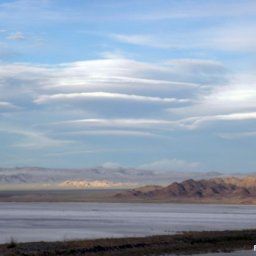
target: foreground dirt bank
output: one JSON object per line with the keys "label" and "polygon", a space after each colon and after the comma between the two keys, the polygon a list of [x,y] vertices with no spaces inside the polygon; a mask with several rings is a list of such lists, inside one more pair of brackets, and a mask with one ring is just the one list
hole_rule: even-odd
{"label": "foreground dirt bank", "polygon": [[152,236],[148,237],[132,238],[98,239],[94,240],[65,241],[61,242],[44,242],[22,243],[18,244],[13,241],[8,244],[0,245],[0,256],[41,256],[70,255],[79,256],[83,255],[98,256],[126,256],[134,255],[138,256],[143,255],[160,255],[170,253],[181,255],[182,254],[189,254],[213,252],[224,252],[236,250],[251,250],[256,240],[256,230],[244,230],[240,231],[222,231],[186,232],[175,235]]}

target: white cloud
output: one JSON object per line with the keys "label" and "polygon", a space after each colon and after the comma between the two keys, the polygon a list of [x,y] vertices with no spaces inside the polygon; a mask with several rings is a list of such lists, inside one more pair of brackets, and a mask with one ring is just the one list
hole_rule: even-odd
{"label": "white cloud", "polygon": [[204,29],[197,29],[182,31],[176,31],[170,35],[165,33],[164,34],[156,33],[151,35],[147,34],[115,34],[111,36],[114,40],[125,43],[134,45],[151,47],[155,48],[170,49],[211,49],[224,51],[231,52],[229,51],[238,52],[256,52],[256,38],[255,33],[251,33],[255,28],[255,22],[251,22],[235,23],[235,22],[218,25]]}
{"label": "white cloud", "polygon": [[146,131],[128,130],[120,130],[115,129],[117,130],[88,130],[78,131],[68,132],[64,132],[65,135],[77,135],[82,136],[80,135],[89,136],[122,136],[127,137],[125,136],[132,137],[154,137],[159,138],[161,137],[167,139],[167,137],[151,132]]}
{"label": "white cloud", "polygon": [[169,128],[173,125],[177,123],[176,122],[167,120],[159,119],[124,119],[126,118],[120,119],[114,119],[108,118],[110,119],[89,119],[73,120],[58,122],[53,123],[50,125],[55,125],[62,126],[64,125],[76,127],[84,127],[82,126],[91,127],[131,127],[140,128],[138,127],[147,128],[152,127],[159,128],[164,126]]}
{"label": "white cloud", "polygon": [[98,154],[108,152],[112,152],[112,153],[116,152],[120,152],[122,150],[120,149],[113,149],[109,148],[107,149],[99,148],[101,149],[94,149],[76,150],[67,150],[59,152],[45,154],[45,156],[46,158],[51,157],[58,157],[74,155],[79,155],[94,154]]}
{"label": "white cloud", "polygon": [[13,134],[19,135],[21,138],[20,142],[17,142],[10,146],[31,149],[37,149],[53,147],[59,147],[64,145],[65,144],[71,143],[71,141],[67,141],[55,139],[49,137],[45,134],[41,132],[36,131],[32,131],[25,129],[9,127],[5,127],[3,126],[1,127],[0,128],[0,133]]}
{"label": "white cloud", "polygon": [[7,39],[17,41],[24,40],[26,38],[24,34],[21,32],[15,32],[17,33],[13,33],[8,36],[7,35]]}
{"label": "white cloud", "polygon": [[139,169],[157,171],[165,171],[163,172],[172,171],[178,171],[182,172],[193,171],[200,171],[202,167],[200,163],[196,162],[188,162],[183,160],[175,159],[162,159],[157,161],[145,164],[142,165],[138,167]]}
{"label": "white cloud", "polygon": [[2,101],[0,101],[0,112],[1,110],[12,109],[16,109],[17,107],[11,103]]}
{"label": "white cloud", "polygon": [[33,134],[29,134],[25,135],[26,137],[22,142],[16,143],[12,145],[11,146],[19,148],[30,149],[38,149],[56,147],[60,147],[64,145],[72,143],[69,141],[54,139],[50,138],[49,137],[41,133],[37,133]]}
{"label": "white cloud", "polygon": [[177,47],[176,45],[172,45],[168,43],[163,43],[163,41],[158,40],[153,36],[149,35],[137,34],[139,35],[134,34],[130,35],[120,34],[114,34],[110,37],[120,42],[136,45],[153,47],[158,48],[167,48]]}
{"label": "white cloud", "polygon": [[101,99],[118,100],[139,101],[137,102],[159,103],[181,103],[188,102],[188,100],[187,99],[165,98],[155,97],[136,95],[123,94],[119,93],[97,92],[90,92],[86,93],[76,93],[62,94],[46,95],[42,95],[35,99],[34,102],[39,104],[51,102],[65,101],[92,100]]}
{"label": "white cloud", "polygon": [[[49,117],[51,117],[53,112],[60,111],[60,119],[55,114],[56,122],[63,120],[72,119],[71,115],[65,117],[65,110],[73,111],[75,119],[106,117],[114,117],[119,118],[121,113],[125,113],[124,117],[133,118],[141,117],[145,114],[150,118],[157,112],[164,112],[164,108],[169,104],[173,106],[190,104],[194,99],[189,99],[192,91],[200,90],[200,86],[195,79],[191,79],[183,80],[186,75],[179,70],[179,75],[172,66],[165,63],[155,63],[155,64],[127,59],[101,59],[52,65],[35,65],[23,63],[16,63],[10,64],[4,63],[0,63],[0,93],[5,101],[11,102],[18,105],[23,109],[32,113],[32,110],[38,111],[39,108],[49,112]],[[145,104],[134,113],[135,105],[131,105],[136,102]],[[179,91],[186,91],[187,94],[185,98]],[[116,107],[111,106],[113,100]],[[149,109],[152,110],[152,116],[149,113]],[[86,104],[89,103],[86,107],[82,104]],[[34,114],[35,122],[37,118]],[[50,123],[52,118],[48,118]]]}
{"label": "white cloud", "polygon": [[207,31],[201,33],[205,35],[205,39],[201,46],[203,46],[215,49],[218,49],[226,51],[243,52],[241,51],[248,52],[256,52],[256,35],[252,32],[255,28],[256,24],[252,22],[248,23],[242,22],[236,23],[232,22],[231,24],[226,24],[219,27],[212,28]]}
{"label": "white cloud", "polygon": [[57,91],[62,94],[71,92],[76,93],[82,92],[97,92],[102,91],[110,93],[111,92],[123,94],[136,94],[133,92],[138,92],[143,95],[146,88],[148,93],[152,92],[159,93],[160,96],[164,90],[164,95],[172,90],[187,89],[194,89],[199,87],[196,81],[186,81],[180,76],[177,77],[176,71],[169,67],[163,64],[154,64],[126,59],[101,59],[99,60],[93,60],[54,65],[32,65],[19,63],[7,64],[0,63],[0,76],[1,84],[0,89],[5,90],[5,94],[11,94],[10,89],[10,85],[15,88],[14,93],[16,97],[21,93],[26,92],[27,95],[36,94],[40,92],[40,95],[47,90],[52,93]]}
{"label": "white cloud", "polygon": [[180,127],[191,129],[195,129],[202,126],[202,125],[210,122],[223,121],[238,121],[255,120],[256,118],[256,112],[249,112],[245,113],[234,113],[219,115],[200,116],[190,117],[183,119],[177,121]]}
{"label": "white cloud", "polygon": [[[64,145],[70,141],[62,141],[60,136],[65,134],[73,139],[82,147],[79,135],[85,140],[101,145],[105,135],[117,140],[114,136],[128,136],[121,139],[128,142],[131,137],[160,137],[161,133],[172,137],[172,131],[177,136],[193,134],[192,129],[197,129],[207,124],[216,127],[215,133],[221,133],[223,127],[228,128],[237,123],[236,131],[251,120],[255,121],[256,105],[256,79],[253,68],[249,71],[256,49],[255,22],[256,6],[255,1],[247,0],[217,1],[202,1],[195,3],[185,0],[160,4],[156,3],[148,4],[144,1],[123,2],[117,3],[86,1],[71,8],[54,1],[15,0],[0,2],[1,33],[0,54],[1,59],[7,59],[8,63],[0,62],[0,108],[1,122],[12,122],[13,127],[33,126],[33,130],[27,133],[16,130],[4,143],[8,143],[18,136],[18,140],[13,146],[26,148],[51,147],[63,147],[63,152],[67,149]],[[44,33],[50,28],[54,32],[67,23],[72,24],[70,31],[76,38],[77,48],[69,51],[70,44],[61,44],[62,37],[56,34],[53,41],[52,34]],[[78,59],[87,56],[98,56],[101,51],[107,51],[98,59],[84,60],[66,63],[52,64],[33,64],[44,56],[54,55],[56,60]],[[95,21],[108,24],[108,30],[104,26],[97,32],[80,33]],[[223,137],[252,137],[253,133],[222,134]],[[42,47],[34,43],[45,35],[50,43]],[[231,75],[232,69],[242,72],[245,70],[252,75]],[[20,60],[33,60],[32,64],[13,62]],[[132,20],[133,26],[125,28],[126,20]],[[166,149],[173,146],[163,142],[162,147]],[[38,27],[46,29],[36,34],[30,31],[38,31]],[[120,27],[113,26],[114,22],[120,22]],[[183,59],[162,59],[171,57]],[[82,153],[83,147],[76,150]],[[113,4],[116,9],[113,13]],[[29,36],[30,40],[24,40]]]}
{"label": "white cloud", "polygon": [[252,112],[256,111],[256,77],[253,75],[244,74],[240,74],[232,77],[230,79],[225,85],[221,86],[213,87],[209,90],[203,93],[199,94],[197,99],[194,100],[192,104],[187,107],[183,107],[167,110],[172,114],[174,113],[178,115],[190,117],[197,116],[213,116],[227,114]]}
{"label": "white cloud", "polygon": [[110,119],[112,118],[106,119],[86,119],[63,121],[50,124],[54,126],[58,126],[81,127],[114,127],[144,128],[144,129],[151,128],[167,130],[181,129],[195,129],[200,127],[205,124],[213,122],[222,121],[237,121],[256,120],[256,112],[247,112],[243,113],[234,113],[219,115],[213,115],[195,116],[173,120],[163,119]]}
{"label": "white cloud", "polygon": [[[0,64],[0,90],[7,102],[24,101],[37,104],[58,103],[46,107],[59,109],[59,102],[70,103],[62,106],[71,108],[75,113],[78,107],[75,103],[99,100],[103,102],[107,100],[117,100],[118,104],[138,102],[160,105],[153,115],[149,115],[146,109],[139,109],[142,114],[136,116],[133,109],[130,116],[120,116],[112,109],[102,108],[98,103],[90,107],[94,112],[84,117],[85,111],[73,117],[64,115],[53,124],[70,128],[75,127],[99,127],[157,129],[167,130],[180,129],[194,129],[211,122],[253,120],[256,107],[255,76],[234,76],[227,82],[226,70],[222,64],[217,61],[204,59],[175,59],[156,64],[116,58],[118,59],[105,59],[84,61],[55,65],[31,65],[18,63],[12,64]],[[173,108],[167,110],[168,116],[160,104],[173,104]],[[142,133],[122,132],[123,136],[142,136]],[[208,81],[207,90],[202,81]],[[187,103],[179,108],[178,103]],[[140,118],[141,116],[145,117],[144,113],[148,114],[146,118]],[[103,115],[108,111],[108,117]],[[147,95],[143,92],[147,89]],[[44,122],[43,127],[48,126]],[[222,80],[224,85],[220,86]],[[100,91],[101,87],[105,91]],[[185,93],[186,97],[182,97]]]}
{"label": "white cloud", "polygon": [[117,89],[116,90],[129,87],[133,89],[140,88],[140,89],[145,88],[153,90],[155,85],[156,89],[163,87],[168,88],[194,87],[199,86],[195,83],[175,79],[175,75],[170,68],[164,65],[141,62],[127,59],[118,59],[106,59],[85,61],[70,63],[57,66],[52,70],[52,78],[48,83],[48,88],[52,88],[59,87],[63,89],[67,88],[72,89],[83,88],[90,89],[103,88],[105,92],[107,86],[107,88]]}

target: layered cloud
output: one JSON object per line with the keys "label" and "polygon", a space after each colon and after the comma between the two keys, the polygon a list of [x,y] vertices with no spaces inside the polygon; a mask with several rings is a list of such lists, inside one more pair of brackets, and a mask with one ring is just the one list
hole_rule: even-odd
{"label": "layered cloud", "polygon": [[[69,113],[77,110],[77,116],[89,116],[89,118],[66,118],[58,119],[53,122],[39,123],[45,127],[65,126],[72,134],[72,127],[81,128],[95,127],[100,130],[105,127],[112,128],[147,129],[146,135],[150,135],[149,129],[165,130],[192,129],[200,127],[205,123],[228,121],[234,121],[255,120],[255,97],[256,95],[254,85],[255,80],[253,76],[229,76],[224,65],[217,61],[196,59],[174,59],[155,64],[122,58],[115,58],[51,65],[3,64],[0,72],[2,84],[0,88],[5,101],[0,102],[1,109],[13,109],[15,105],[19,107],[19,111],[30,109],[32,111],[49,111],[53,109],[57,113],[59,108],[67,109]],[[143,131],[118,131],[113,129],[107,134],[129,135],[143,135]],[[134,103],[139,103],[149,107],[142,107],[136,112]],[[122,117],[119,113],[120,109],[127,114]],[[38,125],[37,119],[33,125]],[[91,105],[83,105],[88,102]]]}
{"label": "layered cloud", "polygon": [[[94,98],[129,99],[137,101],[164,102],[187,102],[189,99],[182,97],[170,97],[176,95],[178,90],[187,90],[187,93],[195,93],[199,89],[208,85],[214,84],[225,83],[227,79],[224,66],[217,62],[205,60],[182,59],[178,60],[167,61],[157,64],[122,58],[120,59],[103,59],[54,65],[47,65],[9,64],[1,64],[1,90],[7,90],[5,96],[11,95],[11,92],[6,89],[11,87],[21,92],[30,92],[31,97],[39,93],[34,101],[38,103],[54,100],[85,99]],[[17,96],[15,90],[13,95]],[[44,95],[46,91],[48,94]]]}
{"label": "layered cloud", "polygon": [[174,109],[169,109],[169,113],[174,113],[180,115],[187,116],[187,120],[198,124],[201,123],[206,122],[226,120],[235,120],[239,121],[244,120],[252,120],[255,118],[256,100],[256,86],[255,82],[256,80],[254,76],[246,74],[237,76],[231,77],[229,82],[222,86],[214,87],[207,93],[199,95],[197,99],[192,105]]}
{"label": "layered cloud", "polygon": [[[199,0],[196,4],[186,0],[176,1],[119,1],[79,1],[71,5],[69,1],[51,1],[14,0],[0,2],[0,132],[1,148],[0,161],[8,165],[15,164],[60,166],[73,165],[80,166],[120,160],[122,164],[133,162],[138,165],[148,162],[162,170],[167,165],[180,170],[199,168],[197,162],[209,162],[213,167],[240,168],[243,161],[252,170],[252,161],[242,160],[255,157],[249,153],[255,151],[253,144],[256,120],[256,84],[255,67],[256,39],[254,31],[255,25],[256,3],[250,0],[212,1]],[[235,139],[244,140],[242,147],[234,147]],[[164,159],[154,163],[153,159]],[[184,163],[174,159],[183,159]],[[252,140],[250,145],[248,138]]]}

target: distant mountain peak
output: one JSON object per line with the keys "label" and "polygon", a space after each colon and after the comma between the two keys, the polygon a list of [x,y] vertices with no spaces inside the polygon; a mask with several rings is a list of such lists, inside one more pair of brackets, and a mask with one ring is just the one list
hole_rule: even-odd
{"label": "distant mountain peak", "polygon": [[256,196],[256,177],[252,176],[242,178],[232,177],[205,179],[199,180],[189,179],[182,182],[174,182],[167,186],[163,187],[156,186],[152,185],[147,187],[147,189],[143,189],[139,188],[123,192],[116,195],[117,198],[130,199],[156,200],[173,201],[221,201],[226,201],[230,199],[233,201],[238,201],[245,202],[249,200],[253,200]]}

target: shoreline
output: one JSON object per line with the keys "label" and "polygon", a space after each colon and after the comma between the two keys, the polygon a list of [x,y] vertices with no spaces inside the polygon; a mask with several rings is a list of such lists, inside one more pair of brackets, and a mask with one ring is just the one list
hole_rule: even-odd
{"label": "shoreline", "polygon": [[38,256],[49,255],[47,256],[61,255],[80,256],[84,255],[99,256],[121,256],[136,255],[136,256],[173,254],[174,255],[190,255],[198,253],[229,252],[243,250],[252,250],[254,244],[256,240],[256,229],[251,230],[216,231],[185,232],[172,235],[160,235],[141,237],[113,238],[86,240],[65,241],[55,242],[39,242],[17,243],[14,240],[7,244],[0,244],[0,255],[5,256],[10,256],[14,255],[19,256],[23,255],[32,256]]}
{"label": "shoreline", "polygon": [[148,203],[163,204],[167,203],[182,204],[206,204],[239,205],[256,205],[256,198],[245,198],[241,199],[233,198],[207,198],[203,199],[189,198],[184,198],[180,197],[175,199],[158,199],[136,198],[133,199],[129,198],[119,198],[115,196],[118,192],[125,190],[115,189],[110,190],[106,189],[84,190],[77,189],[75,190],[9,190],[0,190],[0,203],[52,203],[50,202],[57,203],[135,203],[133,204],[142,203]]}

